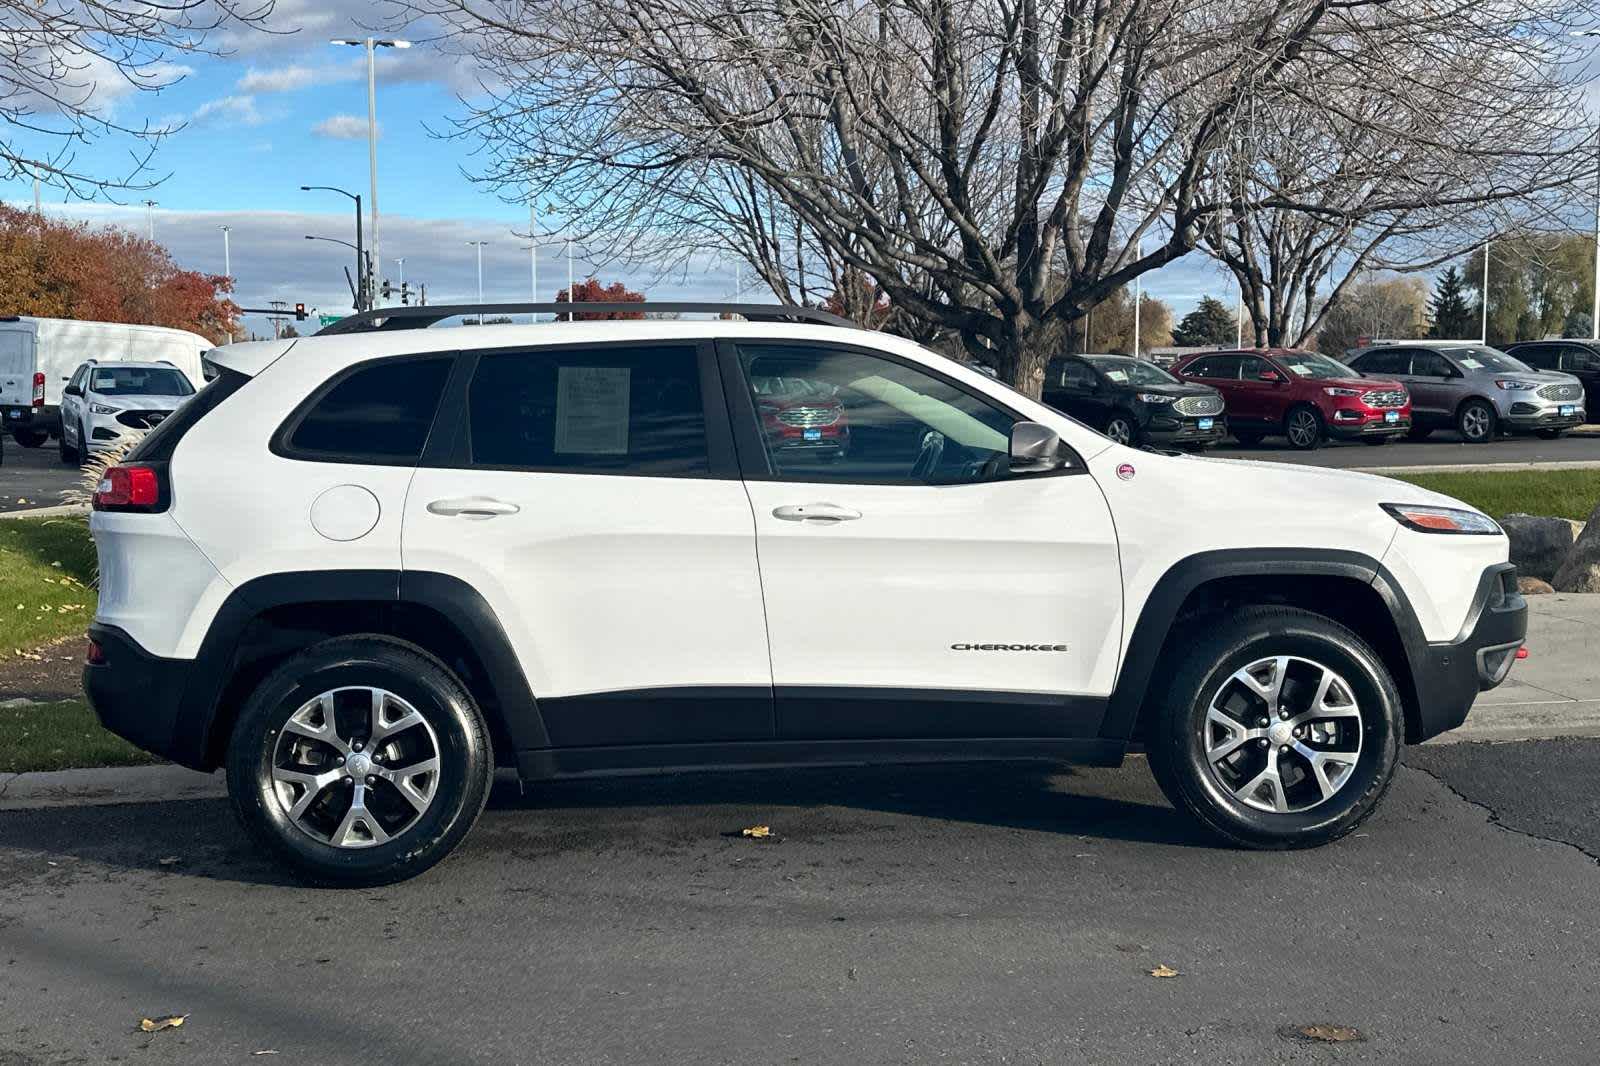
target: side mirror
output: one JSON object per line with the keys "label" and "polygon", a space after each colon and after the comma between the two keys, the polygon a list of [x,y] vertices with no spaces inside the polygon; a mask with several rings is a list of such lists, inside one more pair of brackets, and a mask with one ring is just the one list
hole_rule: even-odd
{"label": "side mirror", "polygon": [[67,385],[63,391],[65,395],[76,396],[81,397],[83,394],[81,389],[72,385]]}
{"label": "side mirror", "polygon": [[1035,473],[1060,469],[1070,465],[1070,454],[1056,432],[1039,423],[1023,421],[1012,425],[1009,445],[1010,469],[1013,473]]}

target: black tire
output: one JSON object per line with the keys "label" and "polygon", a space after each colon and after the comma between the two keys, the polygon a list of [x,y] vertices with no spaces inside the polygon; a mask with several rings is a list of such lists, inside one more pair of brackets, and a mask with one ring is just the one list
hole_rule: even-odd
{"label": "black tire", "polygon": [[81,421],[78,426],[78,445],[77,450],[78,462],[80,466],[87,466],[93,454],[88,445],[89,438],[85,426]]}
{"label": "black tire", "polygon": [[1413,425],[1407,432],[1406,439],[1412,441],[1421,441],[1427,439],[1433,431],[1433,427]]}
{"label": "black tire", "polygon": [[1493,442],[1498,435],[1498,418],[1493,406],[1485,400],[1474,398],[1463,403],[1457,411],[1456,427],[1463,440],[1470,444],[1485,444]]}
{"label": "black tire", "polygon": [[1264,438],[1265,434],[1256,431],[1242,430],[1232,430],[1232,435],[1239,444],[1244,447],[1253,447],[1259,445]]}
{"label": "black tire", "polygon": [[13,432],[13,439],[21,446],[25,448],[39,448],[48,438],[48,433],[43,431],[20,429]]}
{"label": "black tire", "polygon": [[1323,442],[1325,430],[1320,412],[1313,406],[1306,404],[1299,404],[1289,410],[1284,417],[1284,435],[1293,449],[1305,451],[1316,450]]}
{"label": "black tire", "polygon": [[1131,447],[1139,447],[1142,436],[1136,419],[1131,415],[1122,411],[1113,411],[1105,420],[1103,432],[1113,440]]}
{"label": "black tire", "polygon": [[1542,429],[1535,431],[1541,439],[1552,440],[1560,439],[1566,432],[1565,428],[1559,429]]}
{"label": "black tire", "polygon": [[[415,645],[378,634],[330,639],[298,653],[270,673],[247,699],[231,736],[227,754],[227,781],[234,809],[246,829],[306,883],[336,887],[358,887],[388,884],[414,877],[444,859],[466,835],[482,811],[492,783],[494,762],[488,730],[471,694],[444,664]],[[272,777],[279,736],[291,716],[321,693],[345,687],[383,688],[409,703],[427,721],[440,763],[432,800],[414,821],[383,843],[340,848],[300,827],[278,799]],[[332,794],[342,781],[325,788],[336,811],[341,797]]]}
{"label": "black tire", "polygon": [[[1169,682],[1153,692],[1145,736],[1152,773],[1171,802],[1215,835],[1243,847],[1268,850],[1308,847],[1329,843],[1351,831],[1373,812],[1392,780],[1403,740],[1403,714],[1399,694],[1379,655],[1355,633],[1324,616],[1296,608],[1259,606],[1191,620],[1173,645],[1180,650]],[[1236,671],[1258,660],[1279,655],[1300,657],[1331,667],[1348,685],[1359,711],[1360,755],[1331,796],[1303,811],[1282,813],[1260,810],[1243,802],[1206,758],[1205,747],[1212,732],[1206,717],[1211,700]],[[1241,758],[1269,758],[1248,744],[1240,745]],[[1308,765],[1292,754],[1284,765]]]}
{"label": "black tire", "polygon": [[81,461],[80,454],[78,449],[68,445],[64,425],[58,437],[58,443],[60,460],[63,465],[79,465]]}

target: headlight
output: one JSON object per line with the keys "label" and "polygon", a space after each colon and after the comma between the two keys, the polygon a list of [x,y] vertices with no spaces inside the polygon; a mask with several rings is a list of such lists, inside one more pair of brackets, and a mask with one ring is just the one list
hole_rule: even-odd
{"label": "headlight", "polygon": [[1474,510],[1420,505],[1392,504],[1386,503],[1380,506],[1404,527],[1420,532],[1451,534],[1497,534],[1501,532],[1499,525],[1487,516]]}
{"label": "headlight", "polygon": [[1325,387],[1324,392],[1330,396],[1347,397],[1356,397],[1362,395],[1362,390],[1345,387]]}
{"label": "headlight", "polygon": [[1140,392],[1136,394],[1138,400],[1151,404],[1168,404],[1173,402],[1174,397],[1160,394]]}
{"label": "headlight", "polygon": [[1520,391],[1533,390],[1538,388],[1538,383],[1512,379],[1497,379],[1496,386],[1503,390],[1514,391]]}
{"label": "headlight", "polygon": [[114,415],[121,409],[97,403],[91,403],[88,408],[92,414],[101,415]]}

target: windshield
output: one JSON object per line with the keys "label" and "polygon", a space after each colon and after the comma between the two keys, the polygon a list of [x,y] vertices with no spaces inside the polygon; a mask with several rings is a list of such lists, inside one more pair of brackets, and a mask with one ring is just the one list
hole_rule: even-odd
{"label": "windshield", "polygon": [[1111,357],[1091,357],[1085,358],[1094,368],[1114,383],[1141,386],[1169,385],[1177,383],[1177,379],[1156,365],[1139,359]]}
{"label": "windshield", "polygon": [[182,373],[174,369],[114,367],[96,368],[91,372],[90,391],[103,396],[134,395],[169,396],[179,397],[191,395],[195,390]]}
{"label": "windshield", "polygon": [[1282,357],[1281,361],[1291,373],[1299,377],[1312,380],[1322,380],[1361,377],[1356,371],[1342,363],[1320,353],[1308,352],[1294,352]]}
{"label": "windshield", "polygon": [[1496,349],[1482,346],[1463,346],[1437,349],[1451,358],[1464,369],[1470,371],[1488,369],[1497,372],[1534,373],[1533,368],[1513,357]]}

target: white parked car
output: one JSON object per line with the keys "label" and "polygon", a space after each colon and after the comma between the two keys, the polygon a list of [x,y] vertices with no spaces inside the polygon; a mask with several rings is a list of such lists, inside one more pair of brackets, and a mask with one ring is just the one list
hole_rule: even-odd
{"label": "white parked car", "polygon": [[[1357,473],[1158,454],[1125,447],[980,373],[904,340],[791,307],[737,307],[749,321],[610,321],[423,329],[448,315],[528,311],[517,308],[396,308],[354,316],[312,338],[231,345],[208,354],[218,376],[104,477],[92,517],[102,588],[83,680],[102,722],[143,747],[192,768],[224,767],[242,821],[302,877],[325,884],[378,884],[414,875],[448,854],[480,814],[496,764],[532,779],[695,767],[992,759],[1117,763],[1138,744],[1171,801],[1228,842],[1264,849],[1320,845],[1354,829],[1385,794],[1402,747],[1459,725],[1479,692],[1504,680],[1526,633],[1526,609],[1497,523],[1463,503],[1405,483]],[[837,401],[849,448],[784,447],[794,426],[763,414],[752,382],[783,378]]]}
{"label": "white parked car", "polygon": [[80,463],[93,453],[116,445],[129,436],[141,434],[159,425],[195,393],[195,387],[188,376],[170,362],[125,362],[104,363],[91,359],[77,368],[64,387],[60,406],[61,418],[60,453],[63,463]]}

